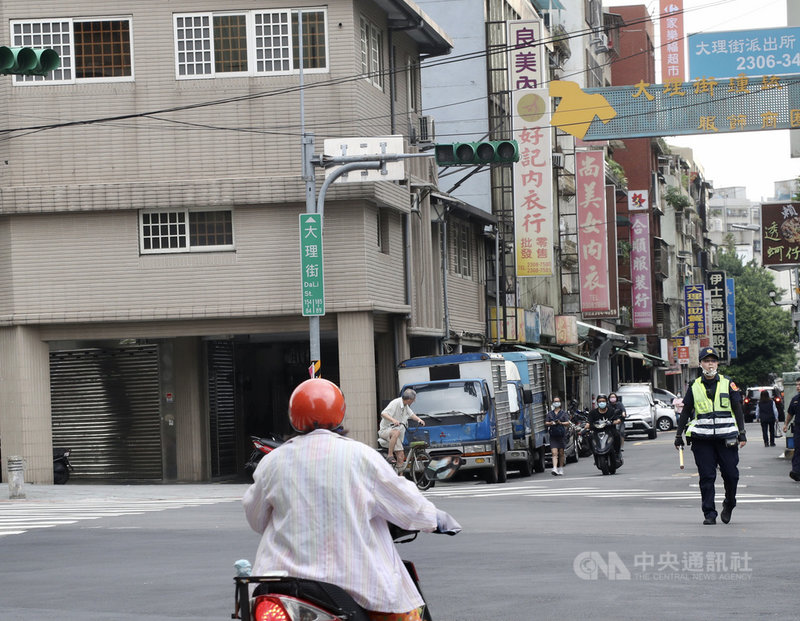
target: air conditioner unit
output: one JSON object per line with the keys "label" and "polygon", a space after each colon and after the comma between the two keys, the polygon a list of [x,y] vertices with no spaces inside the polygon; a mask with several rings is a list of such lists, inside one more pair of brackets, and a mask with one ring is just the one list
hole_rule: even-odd
{"label": "air conditioner unit", "polygon": [[426,143],[431,143],[435,141],[435,124],[434,117],[430,116],[421,116],[419,119],[419,142]]}
{"label": "air conditioner unit", "polygon": [[597,52],[608,52],[609,50],[608,38],[606,33],[602,32],[595,34],[592,40],[592,44]]}
{"label": "air conditioner unit", "polygon": [[552,152],[552,164],[553,168],[557,168],[562,169],[564,168],[564,153]]}

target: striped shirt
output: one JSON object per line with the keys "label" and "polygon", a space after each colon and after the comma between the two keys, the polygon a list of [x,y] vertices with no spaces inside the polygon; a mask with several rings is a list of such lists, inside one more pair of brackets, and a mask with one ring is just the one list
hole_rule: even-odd
{"label": "striped shirt", "polygon": [[325,581],[343,587],[364,609],[383,612],[405,612],[422,605],[423,601],[402,563],[388,530],[387,520],[405,529],[432,532],[437,526],[436,509],[411,482],[399,476],[378,452],[364,444],[325,430],[317,430],[287,442],[264,457],[254,473],[254,483],[244,494],[243,505],[247,519],[253,530],[262,534],[252,572],[255,577],[268,571],[285,570],[291,576]]}

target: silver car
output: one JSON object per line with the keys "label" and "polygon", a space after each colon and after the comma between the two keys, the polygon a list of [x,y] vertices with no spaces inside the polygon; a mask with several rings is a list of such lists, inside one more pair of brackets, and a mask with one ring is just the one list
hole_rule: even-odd
{"label": "silver car", "polygon": [[626,410],[625,431],[626,436],[638,433],[643,433],[647,435],[649,439],[654,439],[657,437],[656,416],[656,405],[649,394],[641,391],[631,392],[626,391],[624,392],[618,391],[617,394]]}

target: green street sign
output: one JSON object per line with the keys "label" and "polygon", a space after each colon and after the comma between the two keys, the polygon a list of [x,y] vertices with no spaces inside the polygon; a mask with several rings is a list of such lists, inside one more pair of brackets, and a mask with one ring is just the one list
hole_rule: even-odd
{"label": "green street sign", "polygon": [[322,227],[322,214],[301,214],[299,218],[300,226],[300,233],[302,312],[302,316],[321,316],[325,314],[324,295],[323,262]]}

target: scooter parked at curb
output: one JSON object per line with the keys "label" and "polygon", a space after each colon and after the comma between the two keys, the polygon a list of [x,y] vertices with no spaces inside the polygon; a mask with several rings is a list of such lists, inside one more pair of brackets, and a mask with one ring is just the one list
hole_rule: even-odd
{"label": "scooter parked at curb", "polygon": [[54,483],[59,485],[66,484],[70,477],[70,474],[74,469],[69,460],[71,449],[53,448],[53,461]]}
{"label": "scooter parked at curb", "polygon": [[615,474],[618,468],[622,466],[624,461],[620,453],[617,452],[614,445],[615,437],[613,431],[614,425],[609,418],[602,418],[590,424],[591,440],[591,445],[596,467],[601,470],[603,475]]}
{"label": "scooter parked at curb", "polygon": [[[285,570],[261,576],[238,575],[234,577],[235,587],[235,608],[231,618],[246,621],[369,621],[367,614],[346,591],[335,585],[320,581],[290,577]],[[390,530],[395,543],[406,543],[415,540],[419,531],[407,531],[389,523]],[[419,593],[424,598],[419,582],[419,578],[413,563],[405,560],[403,562]],[[453,526],[433,532],[441,534],[455,535],[461,530],[460,526]],[[423,621],[433,621],[429,609],[426,604],[422,616]],[[251,583],[257,585],[251,597],[249,592]]]}

